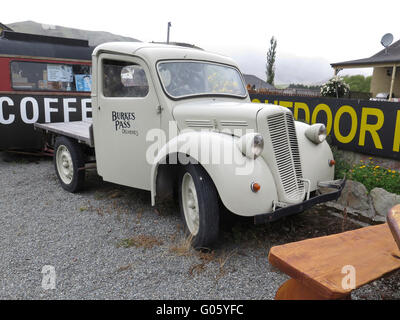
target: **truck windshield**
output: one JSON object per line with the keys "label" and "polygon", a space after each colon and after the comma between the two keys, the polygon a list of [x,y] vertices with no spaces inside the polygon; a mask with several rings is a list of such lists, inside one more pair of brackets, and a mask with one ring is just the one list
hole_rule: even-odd
{"label": "truck windshield", "polygon": [[241,76],[237,69],[228,66],[205,62],[185,61],[172,61],[170,62],[163,62],[158,64],[158,70],[162,84],[167,94],[174,98],[179,98],[196,95],[229,95],[239,97],[247,97],[247,91],[243,84]]}

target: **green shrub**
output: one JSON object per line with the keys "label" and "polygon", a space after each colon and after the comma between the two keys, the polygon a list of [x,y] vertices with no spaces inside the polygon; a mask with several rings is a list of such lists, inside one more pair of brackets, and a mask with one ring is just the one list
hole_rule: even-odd
{"label": "green shrub", "polygon": [[353,165],[351,169],[347,172],[347,178],[353,180],[360,182],[365,185],[368,191],[370,191],[376,187],[382,188],[389,192],[393,193],[400,194],[400,173],[394,170],[388,169],[383,168],[375,164],[371,157],[368,162],[360,161],[359,165]]}
{"label": "green shrub", "polygon": [[336,146],[332,145],[331,139],[330,135],[329,137],[328,135],[327,140],[331,147],[332,153],[335,160],[335,179],[343,179],[343,177],[348,175],[348,173],[352,168],[350,164],[345,160],[342,154],[342,153]]}
{"label": "green shrub", "polygon": [[342,179],[344,176],[348,179],[360,182],[367,188],[368,192],[377,187],[382,188],[389,192],[393,193],[400,194],[400,173],[397,171],[383,168],[375,163],[373,159],[371,158],[367,161],[360,160],[359,164],[352,165],[347,161],[345,159],[342,152],[336,146],[332,145],[331,137],[328,136],[327,140],[330,145],[336,163],[335,166],[335,179]]}

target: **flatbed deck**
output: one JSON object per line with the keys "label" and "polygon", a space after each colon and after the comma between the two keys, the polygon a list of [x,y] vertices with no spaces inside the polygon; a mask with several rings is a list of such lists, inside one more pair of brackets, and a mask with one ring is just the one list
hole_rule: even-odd
{"label": "flatbed deck", "polygon": [[47,123],[44,124],[36,123],[34,125],[35,129],[56,134],[66,136],[78,140],[78,142],[83,143],[91,147],[94,147],[94,142],[92,130],[92,125],[93,125],[91,121],[76,121],[72,122]]}

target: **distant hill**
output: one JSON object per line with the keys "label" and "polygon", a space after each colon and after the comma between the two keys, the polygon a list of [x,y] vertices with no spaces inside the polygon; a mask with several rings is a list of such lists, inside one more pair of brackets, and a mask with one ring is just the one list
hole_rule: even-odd
{"label": "distant hill", "polygon": [[141,41],[134,38],[126,37],[102,31],[90,31],[59,26],[42,24],[32,21],[25,21],[23,22],[19,22],[7,24],[7,26],[17,32],[29,33],[49,36],[53,36],[69,38],[88,40],[90,46],[96,46],[100,44],[105,42],[118,41],[128,41],[139,42]]}

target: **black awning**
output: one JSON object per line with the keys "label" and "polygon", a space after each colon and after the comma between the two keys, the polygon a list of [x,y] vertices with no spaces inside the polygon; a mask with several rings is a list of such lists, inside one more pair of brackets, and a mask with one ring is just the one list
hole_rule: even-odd
{"label": "black awning", "polygon": [[21,33],[4,30],[0,39],[0,54],[7,55],[28,56],[64,59],[91,60],[91,55],[94,48],[89,46],[88,40],[73,39],[57,37],[53,37],[31,34]]}

